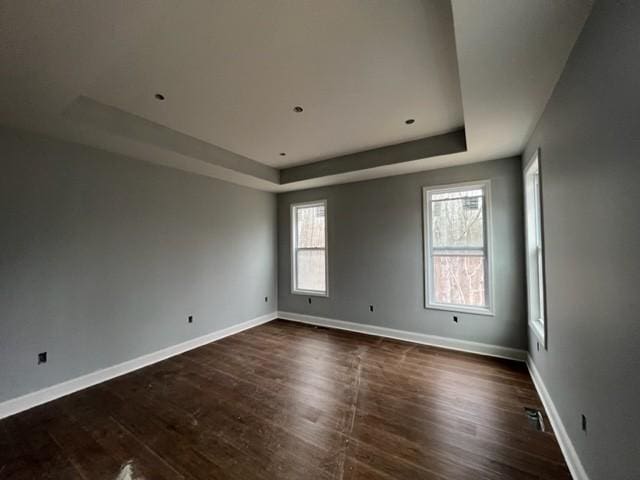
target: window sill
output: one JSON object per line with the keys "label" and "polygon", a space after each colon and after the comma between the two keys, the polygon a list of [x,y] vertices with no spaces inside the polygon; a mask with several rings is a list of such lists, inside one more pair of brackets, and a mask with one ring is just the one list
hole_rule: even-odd
{"label": "window sill", "polygon": [[467,307],[455,305],[428,304],[427,304],[424,309],[430,309],[446,311],[454,313],[461,313],[477,315],[490,316],[492,317],[496,315],[494,312],[488,309]]}
{"label": "window sill", "polygon": [[534,321],[530,321],[529,324],[530,329],[532,330],[545,349],[546,349],[546,345],[545,332],[544,326],[542,322],[538,320]]}
{"label": "window sill", "polygon": [[329,297],[328,292],[307,291],[301,290],[293,290],[290,292],[294,295],[307,296],[328,298]]}

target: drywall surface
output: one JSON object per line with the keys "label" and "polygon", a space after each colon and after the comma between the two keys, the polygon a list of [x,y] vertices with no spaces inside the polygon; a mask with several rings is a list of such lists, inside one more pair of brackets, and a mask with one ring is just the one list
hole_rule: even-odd
{"label": "drywall surface", "polygon": [[[0,180],[0,402],[218,330],[276,310],[276,195],[122,157],[95,149],[49,139],[16,130],[0,129],[1,172]],[[37,353],[48,351],[48,363],[37,366]],[[189,315],[194,315],[194,323],[186,322]]]}
{"label": "drywall surface", "polygon": [[362,169],[368,169],[376,167],[466,151],[466,140],[464,128],[449,133],[428,137],[421,139],[340,156],[307,164],[285,168],[280,171],[280,184],[291,183],[323,176],[334,175]]}
{"label": "drywall surface", "polygon": [[[535,334],[530,332],[530,353],[587,473],[592,480],[640,479],[640,373],[640,294],[640,226],[638,210],[640,203],[640,61],[640,2],[628,0],[596,3],[524,154],[525,161],[540,147],[546,278],[548,350],[537,351]],[[587,432],[581,430],[581,413],[587,417]]]}
{"label": "drywall surface", "polygon": [[[485,343],[515,348],[526,348],[526,326],[525,311],[522,179],[520,158],[506,159],[343,185],[278,194],[279,310]],[[491,180],[494,243],[495,317],[426,309],[424,299],[422,187],[442,185],[486,179]],[[313,297],[310,305],[307,296],[291,294],[290,205],[294,202],[328,199],[329,298]],[[459,323],[453,323],[453,314],[459,317]],[[374,305],[374,312],[370,312],[369,305]]]}

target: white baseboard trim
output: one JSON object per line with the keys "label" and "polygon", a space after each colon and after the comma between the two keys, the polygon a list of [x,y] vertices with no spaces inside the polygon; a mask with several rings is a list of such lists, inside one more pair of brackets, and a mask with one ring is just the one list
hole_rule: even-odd
{"label": "white baseboard trim", "polygon": [[574,480],[590,480],[576,452],[555,406],[547,390],[537,369],[530,356],[527,356],[527,366],[534,384],[543,404],[568,467]]}
{"label": "white baseboard trim", "polygon": [[460,351],[526,362],[527,355],[526,351],[512,348],[457,339],[400,330],[377,326],[308,315],[289,312],[279,311],[278,318],[314,325],[395,339]]}
{"label": "white baseboard trim", "polygon": [[273,312],[193,339],[129,360],[119,364],[95,371],[67,381],[0,403],[0,419],[7,417],[61,397],[144,367],[226,337],[268,322],[277,318],[276,312]]}

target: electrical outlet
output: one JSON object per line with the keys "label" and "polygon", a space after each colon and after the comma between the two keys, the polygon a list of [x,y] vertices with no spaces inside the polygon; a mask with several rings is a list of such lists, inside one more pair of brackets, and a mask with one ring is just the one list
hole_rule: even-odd
{"label": "electrical outlet", "polygon": [[43,352],[38,354],[38,364],[48,363],[47,362],[47,352]]}
{"label": "electrical outlet", "polygon": [[453,321],[456,323],[458,323],[458,316],[453,316]]}
{"label": "electrical outlet", "polygon": [[581,416],[581,425],[582,431],[586,432],[587,430],[587,420],[585,415],[583,413]]}
{"label": "electrical outlet", "polygon": [[265,303],[266,302],[268,302],[268,298],[266,295],[264,298]]}
{"label": "electrical outlet", "polygon": [[369,309],[371,313],[372,312],[374,311],[374,307],[373,305],[369,305]]}
{"label": "electrical outlet", "polygon": [[189,315],[188,318],[188,323],[193,323],[193,315]]}

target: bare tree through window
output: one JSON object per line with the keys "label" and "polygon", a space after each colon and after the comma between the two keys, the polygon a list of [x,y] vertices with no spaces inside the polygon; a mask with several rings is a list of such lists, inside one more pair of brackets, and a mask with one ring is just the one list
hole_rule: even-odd
{"label": "bare tree through window", "polygon": [[428,210],[426,230],[428,237],[427,259],[429,288],[428,295],[428,304],[441,305],[452,305],[489,309],[486,225],[486,186],[479,185],[427,190],[425,198],[425,206]]}
{"label": "bare tree through window", "polygon": [[305,204],[294,205],[292,209],[293,247],[293,275],[294,291],[326,294],[326,203],[322,201]]}

